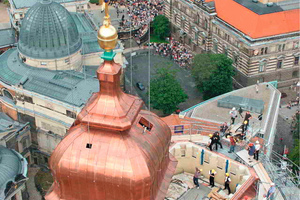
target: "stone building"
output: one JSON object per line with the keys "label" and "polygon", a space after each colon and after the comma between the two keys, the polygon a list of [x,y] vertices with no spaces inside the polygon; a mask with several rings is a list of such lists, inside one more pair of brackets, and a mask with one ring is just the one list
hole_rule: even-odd
{"label": "stone building", "polygon": [[294,84],[299,78],[299,4],[292,0],[281,1],[277,3],[262,1],[238,0],[212,0],[200,1],[178,0],[166,0],[165,15],[171,20],[174,36],[188,46],[196,53],[206,52],[223,53],[232,59],[236,74],[234,81],[236,87],[242,87],[256,83],[258,81],[263,82],[278,81],[278,87],[285,87]]}
{"label": "stone building", "polygon": [[1,145],[0,146],[0,200],[25,200],[29,199],[26,187],[26,181],[28,180],[27,175],[28,168],[28,164],[25,158],[15,150],[9,149]]}
{"label": "stone building", "polygon": [[13,120],[8,116],[4,113],[0,112],[0,145],[10,149],[13,149],[18,152],[25,158],[29,164],[32,162],[31,154],[29,148],[31,145],[31,136],[30,127],[29,123],[23,124]]}
{"label": "stone building", "polygon": [[[99,90],[99,82],[94,78],[96,69],[101,61],[100,57],[103,51],[100,48],[97,41],[97,33],[83,13],[70,13],[64,7],[57,3],[50,0],[44,0],[37,3],[29,9],[23,20],[17,47],[8,50],[0,56],[0,104],[2,111],[8,115],[13,119],[22,123],[30,122],[33,148],[32,149],[32,160],[37,164],[47,163],[49,155],[64,136],[69,128],[73,123],[77,114],[85,104],[92,94],[94,92]],[[122,65],[122,46],[118,43],[116,49],[116,61]]]}
{"label": "stone building", "polygon": [[[10,6],[8,10],[10,19],[10,22],[14,28],[19,32],[21,21],[25,16],[25,15],[29,8],[33,6],[36,3],[40,1],[38,0],[25,0],[27,1],[21,0],[9,0]],[[88,0],[54,0],[54,1],[59,3],[65,7],[69,12],[82,12],[88,8]]]}

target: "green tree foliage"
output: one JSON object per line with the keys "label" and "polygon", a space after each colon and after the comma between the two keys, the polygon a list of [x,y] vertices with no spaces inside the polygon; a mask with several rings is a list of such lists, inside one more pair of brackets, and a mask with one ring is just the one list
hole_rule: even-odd
{"label": "green tree foliage", "polygon": [[170,35],[170,24],[169,20],[166,16],[162,15],[159,15],[155,17],[152,23],[152,27],[154,30],[154,34],[158,37],[163,40]]}
{"label": "green tree foliage", "polygon": [[90,3],[94,4],[98,4],[99,2],[99,0],[90,0]]}
{"label": "green tree foliage", "polygon": [[291,161],[292,161],[297,165],[299,166],[300,165],[299,160],[300,156],[299,151],[300,151],[299,146],[299,141],[297,138],[294,142],[294,147],[290,153],[288,157]]}
{"label": "green tree foliage", "polygon": [[153,79],[152,77],[150,82],[151,86],[150,88],[151,102],[151,106],[156,109],[162,110],[165,114],[170,114],[176,110],[178,105],[182,102],[184,102],[188,97],[181,87],[179,82],[177,81],[175,76],[176,76],[177,71],[175,70],[170,69],[170,65],[166,65],[166,67],[157,68]]}
{"label": "green tree foliage", "polygon": [[299,157],[300,157],[299,153],[300,149],[299,149],[300,125],[300,114],[298,113],[296,113],[293,118],[292,125],[292,131],[294,142],[293,147],[294,147],[290,153],[288,157],[289,157],[289,159],[299,166]]}
{"label": "green tree foliage", "polygon": [[3,2],[3,4],[9,5],[9,1],[7,0],[4,0],[0,1],[1,2]]}
{"label": "green tree foliage", "polygon": [[194,57],[192,68],[192,74],[195,79],[198,88],[203,94],[203,99],[206,100],[213,97],[232,91],[232,77],[234,73],[232,65],[232,60],[223,54],[199,54]]}

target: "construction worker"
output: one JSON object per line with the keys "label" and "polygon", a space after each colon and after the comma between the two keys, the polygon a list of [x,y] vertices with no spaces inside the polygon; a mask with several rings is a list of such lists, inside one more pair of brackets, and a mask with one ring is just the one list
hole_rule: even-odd
{"label": "construction worker", "polygon": [[249,145],[247,149],[248,149],[248,153],[249,157],[248,156],[249,162],[249,163],[253,161],[254,154],[255,150],[255,147],[253,143],[249,143]]}
{"label": "construction worker", "polygon": [[273,200],[274,199],[274,195],[276,188],[275,189],[275,185],[276,184],[272,183],[269,185],[271,186],[268,191],[266,195],[264,196],[269,200]]}
{"label": "construction worker", "polygon": [[215,175],[218,173],[213,169],[209,171],[209,176],[210,176],[209,180],[210,182],[210,186],[213,188],[215,186],[214,181]]}
{"label": "construction worker", "polygon": [[215,144],[216,148],[217,151],[218,149],[218,145],[220,145],[221,149],[223,149],[222,145],[220,141],[220,137],[219,132],[215,132],[213,135],[213,143]]}
{"label": "construction worker", "polygon": [[199,170],[196,166],[196,171],[193,178],[193,181],[197,188],[198,190],[199,188],[199,184],[198,180],[200,175],[201,175],[202,169]]}
{"label": "construction worker", "polygon": [[213,139],[213,134],[209,134],[209,139],[208,146],[210,150],[211,151],[212,151]]}
{"label": "construction worker", "polygon": [[255,146],[254,159],[258,161],[259,151],[261,147],[261,146],[258,140],[257,139]]}
{"label": "construction worker", "polygon": [[231,181],[230,176],[229,178],[229,173],[226,173],[225,176],[225,189],[224,190],[228,189],[228,193],[229,191],[228,196],[231,192],[230,187],[229,185]]}

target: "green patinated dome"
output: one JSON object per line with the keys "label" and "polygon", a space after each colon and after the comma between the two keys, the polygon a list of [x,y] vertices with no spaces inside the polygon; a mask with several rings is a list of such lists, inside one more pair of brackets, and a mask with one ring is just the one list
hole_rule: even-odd
{"label": "green patinated dome", "polygon": [[18,44],[18,48],[21,53],[27,56],[32,58],[43,59],[50,59],[64,57],[72,54],[78,51],[82,46],[82,42],[76,25],[72,17],[68,11],[61,5],[51,0],[41,0],[29,9],[24,18],[21,25],[19,42]]}

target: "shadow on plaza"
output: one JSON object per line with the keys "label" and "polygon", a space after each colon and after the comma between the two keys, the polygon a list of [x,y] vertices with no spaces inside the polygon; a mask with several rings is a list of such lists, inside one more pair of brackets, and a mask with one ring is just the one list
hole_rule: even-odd
{"label": "shadow on plaza", "polygon": [[[177,71],[176,79],[180,82],[181,86],[188,96],[187,100],[179,105],[179,110],[184,110],[202,101],[202,95],[197,89],[195,82],[191,75],[190,71],[182,68],[167,57],[163,57],[158,55],[153,55],[153,53],[150,54],[150,70],[149,68],[149,59],[148,50],[143,50],[145,51],[134,52],[135,55],[131,57],[129,52],[126,56],[125,54],[128,63],[125,72],[126,79],[125,84],[125,90],[129,93],[137,95],[141,97],[144,101],[147,107],[148,103],[148,99],[147,92],[149,89],[149,78],[151,79],[155,73],[156,67],[158,67],[171,64],[171,69],[176,69]],[[137,88],[136,83],[141,82],[145,86],[145,90],[142,91]],[[149,77],[149,70],[151,75]]]}

